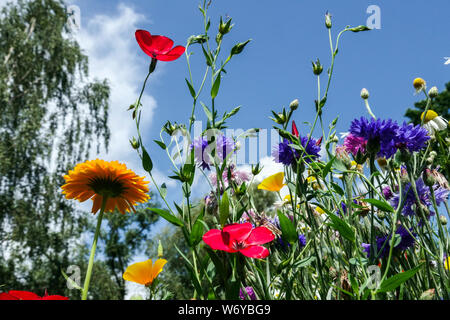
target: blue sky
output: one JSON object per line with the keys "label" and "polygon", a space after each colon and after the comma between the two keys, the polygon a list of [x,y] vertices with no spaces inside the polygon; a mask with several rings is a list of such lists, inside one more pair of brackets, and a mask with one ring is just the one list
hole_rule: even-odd
{"label": "blue sky", "polygon": [[[228,123],[231,128],[271,128],[270,110],[280,110],[294,99],[299,99],[301,105],[294,118],[298,124],[307,121],[313,121],[315,114],[314,100],[317,96],[317,82],[311,71],[311,62],[319,57],[325,69],[321,79],[323,91],[327,80],[326,71],[330,64],[330,51],[327,30],[324,25],[324,15],[327,10],[333,15],[333,43],[338,32],[348,25],[355,26],[365,24],[370,15],[366,9],[371,5],[378,5],[381,13],[381,29],[358,33],[346,32],[341,39],[332,83],[324,113],[324,125],[339,115],[338,132],[345,132],[354,117],[369,116],[359,95],[362,88],[367,88],[371,93],[370,102],[373,112],[380,118],[392,118],[401,122],[406,109],[422,98],[414,95],[412,80],[419,76],[427,80],[428,87],[437,86],[441,91],[450,79],[450,65],[444,65],[444,57],[450,56],[450,44],[448,40],[450,2],[444,0],[431,3],[417,0],[403,1],[364,1],[360,0],[332,1],[303,1],[229,0],[225,1],[213,1],[208,13],[211,18],[211,36],[215,36],[220,16],[231,16],[235,25],[230,34],[226,35],[222,51],[225,56],[235,43],[252,39],[241,55],[235,57],[228,65],[227,74],[223,76],[216,106],[221,113],[240,105],[242,111]],[[113,151],[104,156],[124,161],[138,172],[140,166],[138,156],[128,145],[128,138],[135,134],[134,124],[125,109],[137,98],[150,61],[138,46],[134,38],[134,31],[138,28],[173,38],[175,45],[184,45],[189,35],[203,33],[203,22],[198,7],[200,0],[128,1],[99,1],[78,0],[73,2],[80,7],[82,24],[80,42],[91,59],[91,74],[96,77],[109,77],[112,83],[111,111],[113,136],[111,143]],[[166,177],[172,173],[166,154],[151,140],[159,138],[160,129],[167,120],[186,123],[191,111],[192,101],[184,79],[188,77],[187,60],[183,56],[174,62],[159,62],[156,72],[150,78],[143,100],[144,108],[143,133],[145,142],[155,165],[154,175],[158,183],[166,182],[173,191],[177,186]],[[194,82],[198,88],[205,67],[200,47],[196,46],[191,60]],[[197,119],[205,121],[202,109],[197,109]],[[169,192],[171,200],[179,199],[179,192]],[[207,87],[200,99],[208,104]],[[198,196],[207,190],[197,183]],[[299,129],[304,135],[308,132],[307,127],[300,124]]]}

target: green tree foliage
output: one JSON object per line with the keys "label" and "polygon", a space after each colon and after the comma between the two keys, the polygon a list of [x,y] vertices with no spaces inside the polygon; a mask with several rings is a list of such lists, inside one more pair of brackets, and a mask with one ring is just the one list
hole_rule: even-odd
{"label": "green tree foliage", "polygon": [[46,288],[54,294],[63,294],[66,287],[65,279],[61,275],[61,271],[73,264],[76,245],[87,225],[87,214],[82,214],[73,208],[75,204],[64,199],[60,187],[63,183],[63,175],[78,162],[86,160],[93,147],[108,146],[110,133],[107,126],[109,90],[106,80],[88,82],[88,58],[83,53],[67,27],[67,12],[63,1],[53,0],[19,0],[4,6],[0,14],[0,212],[0,284],[6,285],[2,289],[24,289],[41,293]]}
{"label": "green tree foliage", "polygon": [[[450,175],[450,159],[448,155],[449,150],[447,150],[445,139],[450,138],[450,130],[447,125],[447,129],[436,133],[431,145],[432,148],[437,154],[435,162],[443,168],[443,172],[449,179]],[[450,115],[449,113],[450,103],[450,82],[447,82],[445,90],[439,93],[437,97],[433,99],[430,109],[438,113],[439,115],[448,120]],[[407,109],[405,116],[410,119],[411,122],[417,125],[421,123],[421,115],[425,110],[427,101],[422,99],[422,101],[415,103],[415,109],[411,108]]]}

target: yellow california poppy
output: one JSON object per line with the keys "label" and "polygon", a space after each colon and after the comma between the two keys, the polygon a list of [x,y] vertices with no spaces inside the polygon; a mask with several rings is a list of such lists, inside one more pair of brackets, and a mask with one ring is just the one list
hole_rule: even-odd
{"label": "yellow california poppy", "polygon": [[270,191],[278,192],[282,189],[285,184],[283,184],[284,176],[284,172],[280,172],[266,178],[258,185],[258,189],[260,189]]}
{"label": "yellow california poppy", "polygon": [[129,281],[133,282],[147,286],[150,286],[159,274],[163,269],[163,267],[168,261],[164,259],[159,259],[153,264],[151,259],[145,261],[132,264],[132,265],[128,266],[126,270],[123,275],[123,279]]}
{"label": "yellow california poppy", "polygon": [[139,176],[122,164],[117,161],[107,161],[96,159],[77,164],[73,170],[69,170],[68,175],[63,175],[66,183],[61,187],[67,199],[77,199],[80,203],[92,198],[93,202],[92,213],[96,213],[102,207],[103,197],[107,197],[105,212],[112,212],[116,208],[123,214],[131,210],[135,212],[134,206],[137,202],[144,203],[150,198],[147,193],[149,190],[147,181],[144,181],[144,177]]}

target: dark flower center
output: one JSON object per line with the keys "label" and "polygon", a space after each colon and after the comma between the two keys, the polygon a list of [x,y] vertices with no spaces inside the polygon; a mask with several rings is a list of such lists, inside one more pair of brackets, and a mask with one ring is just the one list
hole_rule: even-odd
{"label": "dark flower center", "polygon": [[109,177],[105,178],[96,178],[90,179],[90,183],[89,185],[95,193],[100,194],[98,195],[106,196],[110,198],[112,198],[120,196],[125,190],[126,189],[121,182],[117,181],[117,179],[113,179]]}
{"label": "dark flower center", "polygon": [[232,245],[232,248],[235,250],[240,250],[244,249],[249,246],[244,242],[239,242],[235,240]]}

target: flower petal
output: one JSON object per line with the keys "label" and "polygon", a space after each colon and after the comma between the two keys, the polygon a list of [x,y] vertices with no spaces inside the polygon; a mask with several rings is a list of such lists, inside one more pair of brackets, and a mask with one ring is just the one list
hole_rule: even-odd
{"label": "flower petal", "polygon": [[41,300],[41,297],[36,294],[32,292],[24,291],[20,291],[12,290],[8,292],[8,294],[18,299],[19,300]]}
{"label": "flower petal", "polygon": [[150,258],[149,260],[142,262],[135,263],[127,267],[127,268],[123,275],[123,279],[129,281],[138,283],[144,285],[152,281],[151,274],[152,276],[152,261]]}
{"label": "flower petal", "polygon": [[163,269],[163,267],[167,262],[167,260],[163,259],[158,259],[153,266],[152,271],[151,278],[152,276],[152,281],[156,278]]}
{"label": "flower petal", "polygon": [[152,50],[152,37],[150,33],[148,31],[144,30],[136,30],[135,35],[135,37],[140,47],[145,53],[151,57],[155,56]]}
{"label": "flower petal", "polygon": [[[228,252],[236,252],[236,250],[231,249],[230,244],[229,238],[229,234],[228,233],[224,234],[221,230],[216,229],[212,229],[203,235],[203,241],[208,245],[214,250],[220,250]],[[224,237],[228,236],[228,238],[224,239]]]}
{"label": "flower petal", "polygon": [[[238,242],[240,242],[244,241],[248,238],[252,231],[253,227],[251,223],[247,222],[242,224],[236,223],[228,225],[223,228],[223,233],[225,233],[229,234],[229,242],[230,244],[234,242],[234,240]],[[228,244],[227,239],[224,239],[225,243]]]}
{"label": "flower petal", "polygon": [[245,241],[246,244],[251,246],[256,245],[264,244],[273,241],[275,238],[275,236],[268,228],[264,227],[258,227],[254,229],[253,229],[250,235]]}
{"label": "flower petal", "polygon": [[162,54],[158,54],[156,55],[156,59],[162,61],[172,61],[178,59],[185,51],[185,47],[181,46],[177,46],[173,48],[173,49],[166,53]]}
{"label": "flower petal", "polygon": [[151,50],[156,54],[167,54],[171,49],[173,45],[173,41],[171,39],[164,36],[158,35],[156,35],[151,37],[152,43]]}
{"label": "flower petal", "polygon": [[270,253],[268,249],[262,246],[250,246],[246,248],[239,251],[241,253],[245,256],[250,258],[254,258],[261,259],[266,258]]}
{"label": "flower petal", "polygon": [[277,192],[281,190],[285,184],[283,184],[284,176],[284,172],[280,172],[266,178],[258,185],[258,189]]}

